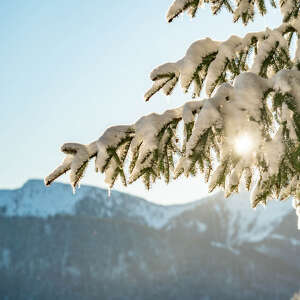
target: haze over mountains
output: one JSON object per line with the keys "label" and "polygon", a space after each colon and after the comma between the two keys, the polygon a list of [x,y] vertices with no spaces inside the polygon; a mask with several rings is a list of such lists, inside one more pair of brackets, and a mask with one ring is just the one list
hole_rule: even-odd
{"label": "haze over mountains", "polygon": [[189,204],[173,206],[159,206],[137,197],[113,191],[109,198],[106,190],[83,185],[73,196],[70,186],[57,182],[47,189],[41,180],[30,180],[19,190],[0,190],[0,299],[11,300],[50,299],[208,299],[289,299],[300,287],[300,233],[296,228],[296,215],[289,201],[283,202],[272,201],[265,210],[262,206],[255,211],[250,208],[248,193],[244,192],[225,200],[221,193]]}

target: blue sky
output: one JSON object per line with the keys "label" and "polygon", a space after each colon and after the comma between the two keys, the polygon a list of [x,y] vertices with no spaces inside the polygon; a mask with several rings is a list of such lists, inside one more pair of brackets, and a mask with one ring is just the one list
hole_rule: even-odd
{"label": "blue sky", "polygon": [[[5,0],[0,2],[0,80],[1,84],[0,93],[1,112],[0,127],[1,155],[0,188],[13,188],[21,186],[29,178],[43,178],[65,157],[59,150],[60,145],[68,141],[87,143],[96,140],[108,126],[134,123],[141,115],[153,112],[159,113],[182,104],[191,97],[178,88],[172,96],[155,95],[149,103],[143,102],[143,94],[151,85],[149,74],[153,68],[164,62],[177,60],[183,56],[187,48],[193,41],[207,37],[218,40],[225,40],[232,34],[243,35],[250,31],[259,31],[267,26],[274,27],[280,23],[279,11],[273,10],[264,18],[257,18],[255,22],[246,27],[240,24],[233,24],[231,16],[225,12],[213,17],[208,8],[202,9],[198,12],[198,17],[192,20],[185,15],[168,24],[165,19],[166,11],[171,2],[158,0],[146,1],[121,0],[109,1],[54,0],[50,1],[17,0],[13,1]],[[162,182],[155,185],[148,193],[140,182],[125,189],[117,184],[118,189],[145,197],[149,200],[164,204],[190,201],[206,195],[207,190],[202,178],[182,179],[167,186]],[[103,176],[94,173],[94,167],[92,162],[82,183],[105,187]],[[69,176],[64,176],[60,180],[66,182]]]}

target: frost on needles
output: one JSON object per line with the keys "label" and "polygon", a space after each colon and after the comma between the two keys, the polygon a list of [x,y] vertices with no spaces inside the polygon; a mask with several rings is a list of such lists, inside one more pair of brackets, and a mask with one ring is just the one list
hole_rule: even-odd
{"label": "frost on needles", "polygon": [[[247,34],[243,37],[233,36],[222,42],[207,38],[194,42],[188,49],[184,57],[175,62],[166,63],[154,69],[150,76],[154,84],[145,95],[146,102],[160,90],[168,96],[179,82],[185,93],[193,86],[193,100],[162,114],[155,113],[142,117],[133,125],[109,127],[100,138],[88,145],[73,143],[64,144],[61,149],[67,155],[64,160],[45,180],[46,185],[50,185],[53,181],[66,172],[70,170],[70,182],[75,189],[83,175],[88,162],[95,157],[95,170],[105,174],[105,182],[112,188],[117,178],[121,178],[124,185],[131,183],[141,178],[148,190],[157,179],[163,178],[167,183],[183,174],[188,177],[203,173],[211,191],[218,187],[223,188],[227,197],[234,192],[238,192],[241,185],[252,190],[251,199],[252,207],[256,207],[259,203],[266,204],[269,199],[285,199],[291,196],[298,216],[298,226],[300,230],[300,38],[300,2],[295,0],[281,0],[277,2],[271,0],[272,7],[280,9],[283,17],[282,24],[277,28]],[[245,25],[254,19],[255,12],[265,15],[266,11],[265,0],[236,0],[235,6],[228,0],[175,0],[166,15],[169,22],[186,10],[193,18],[199,7],[205,4],[210,5],[214,15],[225,6],[232,14],[234,22],[241,20]],[[249,147],[243,151],[237,150],[236,143],[250,141]],[[293,55],[290,54],[292,38],[295,40],[296,48]],[[203,88],[208,99],[198,99]]]}

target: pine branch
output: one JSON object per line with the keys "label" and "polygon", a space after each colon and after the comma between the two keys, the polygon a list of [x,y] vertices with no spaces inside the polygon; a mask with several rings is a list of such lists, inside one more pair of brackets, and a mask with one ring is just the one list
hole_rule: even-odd
{"label": "pine branch", "polygon": [[264,31],[260,32],[249,33],[242,38],[234,36],[223,42],[214,41],[208,38],[193,43],[189,48],[183,58],[174,63],[166,63],[156,68],[151,72],[150,77],[154,83],[152,87],[145,95],[146,102],[157,92],[162,89],[164,93],[170,95],[179,80],[185,93],[188,92],[192,83],[194,84],[194,90],[193,97],[199,97],[201,90],[205,88],[207,95],[211,95],[219,85],[225,82],[231,83],[237,75],[249,69],[247,62],[252,55],[253,57],[253,64],[249,70],[265,78],[268,78],[277,72],[286,68],[290,69],[298,62],[297,55],[295,61],[292,61],[289,55],[289,51],[291,35],[295,33],[300,34],[300,23],[291,22],[290,24],[284,24],[272,30],[268,29]]}
{"label": "pine branch", "polygon": [[[231,1],[225,0],[175,0],[170,7],[167,13],[167,21],[171,22],[177,17],[181,14],[186,11],[193,18],[198,10],[204,3],[208,3],[211,7],[212,13],[215,15],[219,13],[223,8],[227,9],[229,12],[233,14],[233,21],[236,22],[241,19],[244,25],[247,25],[249,22],[254,20],[255,11],[257,10],[259,14],[263,16],[267,13],[266,4],[266,0],[236,0],[235,6]],[[283,17],[283,22],[288,22],[299,17],[300,4],[298,0],[279,0],[279,6],[280,10]],[[275,0],[269,0],[272,8],[277,8]]]}

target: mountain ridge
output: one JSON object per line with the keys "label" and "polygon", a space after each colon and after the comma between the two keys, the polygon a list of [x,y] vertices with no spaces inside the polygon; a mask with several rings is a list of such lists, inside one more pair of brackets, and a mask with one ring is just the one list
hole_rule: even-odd
{"label": "mountain ridge", "polygon": [[[62,183],[55,183],[50,187],[45,187],[42,180],[34,179],[29,180],[20,188],[12,190],[0,190],[0,214],[7,216],[32,216],[45,218],[59,214],[74,215],[87,215],[102,218],[114,218],[122,216],[132,220],[139,219],[139,223],[149,226],[156,229],[161,229],[166,227],[171,228],[172,221],[182,215],[194,210],[214,210],[217,218],[222,219],[222,214],[226,215],[228,225],[227,244],[240,244],[243,242],[254,242],[259,241],[270,234],[276,226],[278,226],[283,218],[291,213],[293,209],[289,200],[284,202],[270,201],[266,208],[259,207],[255,210],[250,208],[249,198],[249,194],[246,190],[232,196],[228,199],[224,199],[223,193],[220,192],[192,202],[191,203],[171,205],[161,205],[150,202],[143,198],[117,191],[112,191],[110,197],[105,189],[84,185],[73,194],[69,185]],[[202,229],[207,225],[201,223]]]}
{"label": "mountain ridge", "polygon": [[107,191],[99,188],[82,186],[74,196],[69,185],[57,183],[49,188],[45,188],[41,180],[30,180],[21,189],[0,191],[0,298],[8,300],[53,300],[96,300],[100,299],[129,300],[172,300],[208,300],[221,299],[236,300],[240,299],[275,300],[289,299],[299,288],[300,268],[300,233],[295,229],[296,216],[289,201],[281,203],[271,201],[266,208],[260,207],[255,211],[250,208],[249,193],[242,192],[225,200],[221,192],[192,203],[172,206],[157,205],[138,197],[113,191],[109,198]]}
{"label": "mountain ridge", "polygon": [[[148,225],[158,229],[164,226],[168,219],[185,210],[191,209],[195,206],[199,205],[199,201],[195,201],[189,204],[165,205],[161,205],[150,202],[143,198],[117,191],[111,191],[110,197],[107,191],[101,188],[86,185],[82,185],[73,195],[69,185],[62,183],[55,183],[49,187],[45,187],[42,180],[35,179],[31,179],[24,184],[21,188],[9,190],[0,190],[0,212],[2,210],[2,214],[8,216],[27,216],[46,217],[61,214],[76,215],[76,205],[80,205],[80,201],[87,197],[91,198],[106,208],[106,212],[102,211],[108,217],[112,217],[110,212],[119,206],[127,206],[128,214],[132,213],[132,217],[137,216],[144,216]],[[91,215],[95,215],[90,210]]]}

